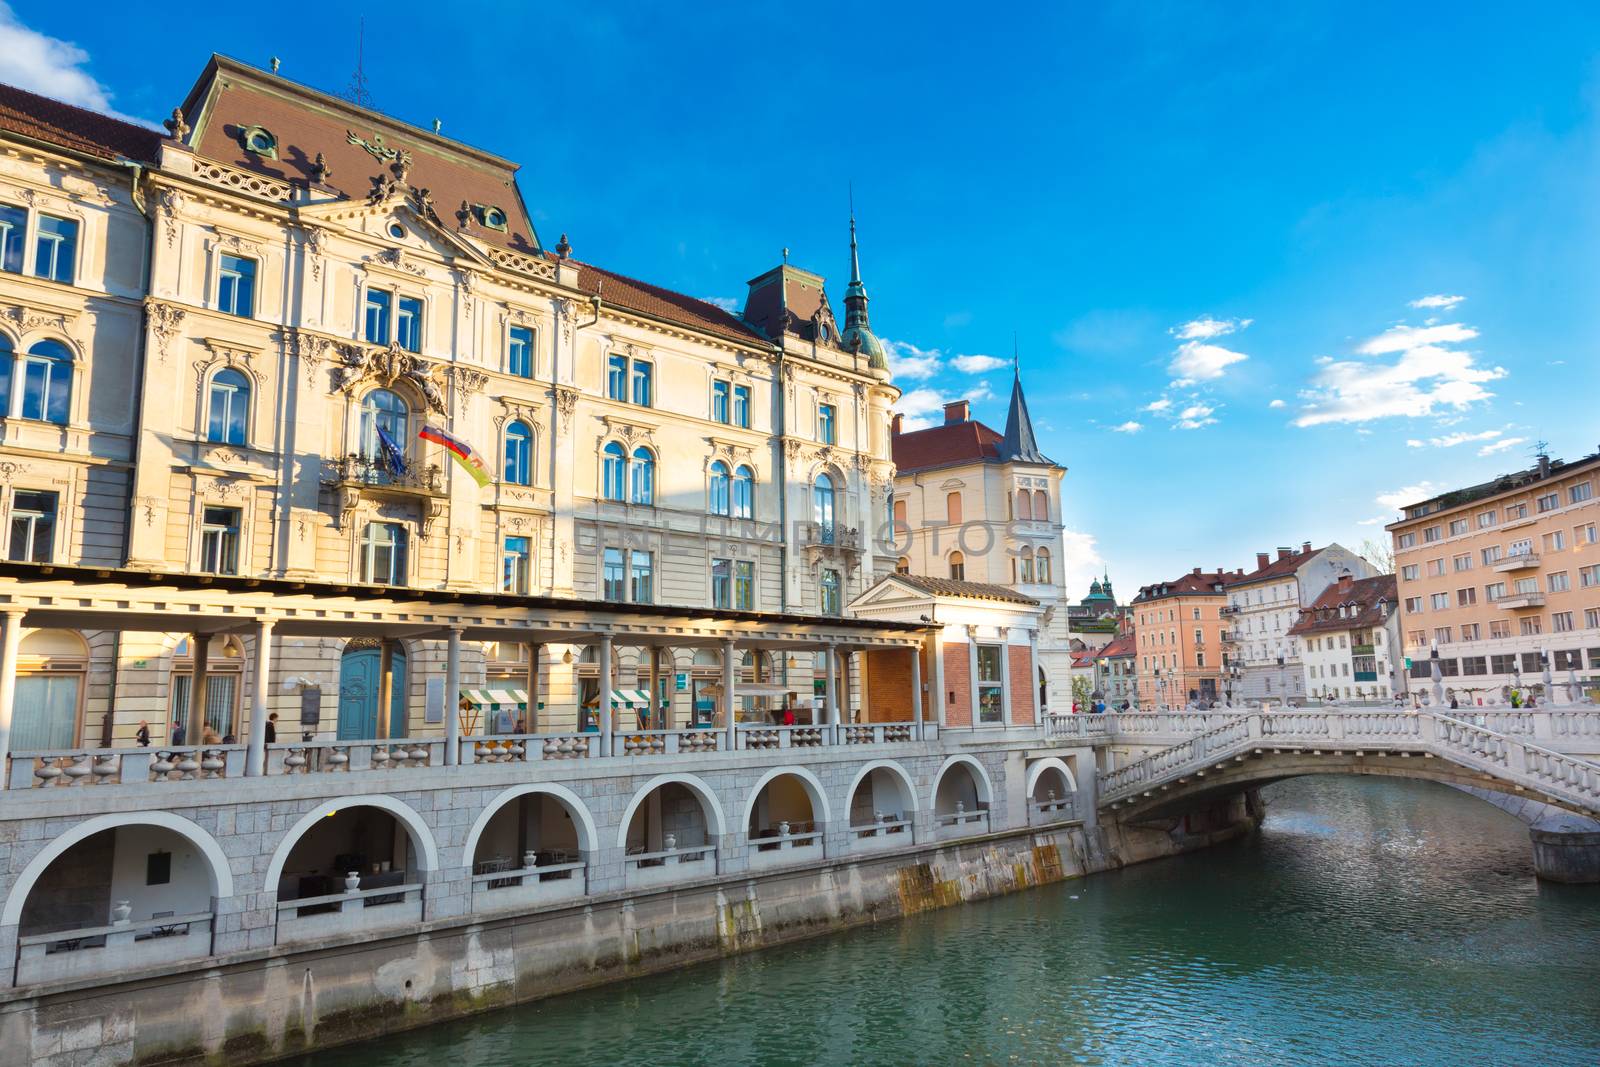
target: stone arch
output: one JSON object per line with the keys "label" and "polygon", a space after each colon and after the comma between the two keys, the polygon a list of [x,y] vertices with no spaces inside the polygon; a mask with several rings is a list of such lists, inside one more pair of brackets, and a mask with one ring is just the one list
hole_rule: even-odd
{"label": "stone arch", "polygon": [[803,767],[791,765],[773,768],[763,775],[750,790],[739,826],[747,831],[762,790],[776,778],[787,775],[797,778],[802,784],[812,805],[814,820],[821,824],[831,823],[831,811],[823,785],[813,772]]}
{"label": "stone arch", "polygon": [[196,847],[207,862],[211,872],[214,896],[219,900],[234,896],[232,872],[226,856],[212,835],[187,818],[161,811],[100,815],[82,822],[50,841],[23,869],[13,886],[0,915],[0,927],[18,926],[27,897],[39,878],[51,864],[74,845],[97,833],[122,827],[155,826],[180,835]]}
{"label": "stone arch", "polygon": [[471,867],[481,836],[495,815],[507,804],[524,796],[538,794],[551,796],[566,807],[572,815],[580,850],[587,854],[595,853],[599,847],[599,837],[592,815],[580,797],[570,789],[557,783],[543,783],[508,787],[493,798],[484,808],[474,823],[466,839],[461,866]]}
{"label": "stone arch", "polygon": [[697,797],[707,817],[708,836],[714,841],[727,833],[724,813],[715,792],[701,779],[695,775],[667,773],[655,776],[634,792],[618,824],[617,847],[626,851],[629,831],[633,818],[639,807],[653,791],[663,785],[675,783],[683,786]]}
{"label": "stone arch", "polygon": [[963,766],[971,773],[977,793],[977,799],[985,805],[993,805],[993,788],[987,772],[979,761],[970,755],[956,754],[947,758],[934,776],[929,796],[930,809],[937,810],[937,799],[939,787],[948,772],[957,765]]}
{"label": "stone arch", "polygon": [[438,849],[431,832],[417,812],[408,805],[387,795],[368,794],[322,803],[312,809],[284,834],[272,856],[263,885],[264,891],[276,893],[285,866],[294,848],[309,828],[319,820],[343,810],[358,807],[373,807],[394,816],[407,830],[417,855],[420,870],[427,872],[439,869]]}
{"label": "stone arch", "polygon": [[1058,770],[1063,776],[1071,792],[1077,792],[1078,786],[1070,768],[1060,757],[1047,757],[1031,763],[1028,768],[1025,786],[1025,795],[1031,797],[1035,787],[1046,770],[1053,769]]}
{"label": "stone arch", "polygon": [[883,769],[899,781],[910,813],[914,813],[920,810],[920,804],[914,780],[904,767],[892,760],[879,759],[868,762],[862,766],[852,780],[845,797],[846,804],[845,809],[848,814],[857,790],[863,781],[876,769]]}

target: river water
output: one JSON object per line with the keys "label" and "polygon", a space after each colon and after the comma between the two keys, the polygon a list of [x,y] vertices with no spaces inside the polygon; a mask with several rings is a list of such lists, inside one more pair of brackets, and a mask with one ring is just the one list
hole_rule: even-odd
{"label": "river water", "polygon": [[1525,826],[1479,800],[1428,782],[1312,777],[1268,789],[1269,815],[1259,835],[1231,845],[1016,895],[536,1003],[305,1058],[304,1067],[491,1067],[527,1064],[832,1064],[1065,1063],[1130,1065],[1539,1064],[1600,1065],[1600,886],[1566,887],[1535,882]]}

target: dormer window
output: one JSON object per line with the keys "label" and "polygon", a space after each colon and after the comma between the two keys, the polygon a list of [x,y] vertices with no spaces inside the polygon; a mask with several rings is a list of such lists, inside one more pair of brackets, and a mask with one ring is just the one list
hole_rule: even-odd
{"label": "dormer window", "polygon": [[271,132],[263,127],[257,125],[246,128],[240,136],[240,142],[245,151],[264,158],[277,159],[277,139]]}
{"label": "dormer window", "polygon": [[493,205],[473,204],[472,212],[478,223],[486,228],[505,232],[508,228],[508,222],[506,212],[502,209]]}

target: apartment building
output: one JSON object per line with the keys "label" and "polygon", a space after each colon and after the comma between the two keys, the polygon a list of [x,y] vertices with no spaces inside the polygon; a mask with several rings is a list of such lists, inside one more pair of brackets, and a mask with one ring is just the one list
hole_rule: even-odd
{"label": "apartment building", "polygon": [[1400,621],[1394,575],[1380,575],[1358,578],[1345,573],[1302,611],[1289,632],[1303,650],[1304,691],[1313,699],[1346,703],[1388,704],[1395,695],[1407,692],[1401,652]]}
{"label": "apartment building", "polygon": [[1226,583],[1243,575],[1241,570],[1205,572],[1197,568],[1174,580],[1143,586],[1130,604],[1138,662],[1137,691],[1141,708],[1185,706],[1190,703],[1209,704],[1223,700],[1222,684],[1227,660],[1221,636],[1227,624],[1221,611],[1227,603]]}
{"label": "apartment building", "polygon": [[1404,518],[1387,526],[1393,538],[1404,647],[1413,680],[1431,678],[1430,655],[1436,650],[1445,688],[1466,699],[1504,702],[1507,687],[1539,682],[1546,653],[1550,667],[1563,682],[1573,673],[1600,671],[1600,504],[1596,498],[1600,461],[1599,452],[1570,463],[1541,456],[1535,466],[1480,484],[1447,492],[1405,507]]}

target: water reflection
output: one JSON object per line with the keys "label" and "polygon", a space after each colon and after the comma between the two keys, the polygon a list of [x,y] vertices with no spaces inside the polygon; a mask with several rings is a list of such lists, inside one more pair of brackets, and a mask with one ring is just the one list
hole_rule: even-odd
{"label": "water reflection", "polygon": [[530,1005],[306,1059],[314,1067],[401,1065],[621,1062],[730,1064],[1063,1062],[1118,1065],[1543,1064],[1600,1064],[1600,887],[1549,886],[1534,881],[1525,827],[1481,801],[1430,783],[1328,777],[1272,786],[1269,818],[1260,835],[1232,846],[980,904]]}

